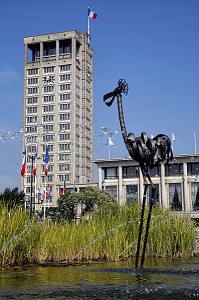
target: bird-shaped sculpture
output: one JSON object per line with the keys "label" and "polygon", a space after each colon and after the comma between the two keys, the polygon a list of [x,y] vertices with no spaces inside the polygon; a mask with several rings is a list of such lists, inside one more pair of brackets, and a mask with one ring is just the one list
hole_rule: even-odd
{"label": "bird-shaped sculpture", "polygon": [[[126,95],[128,94],[128,85],[124,79],[120,79],[118,82],[118,86],[113,91],[108,93],[104,95],[103,99],[107,106],[111,106],[115,99],[117,97],[118,112],[121,130],[124,142],[131,158],[138,162],[143,176],[144,182],[144,191],[141,214],[138,240],[137,247],[135,267],[137,268],[138,264],[143,224],[147,190],[148,185],[151,185],[152,190],[151,197],[149,201],[149,210],[147,220],[143,249],[141,263],[141,267],[143,267],[148,235],[150,223],[152,208],[155,202],[154,200],[155,188],[148,171],[149,170],[163,162],[166,164],[173,159],[173,153],[171,147],[171,142],[168,136],[164,134],[159,134],[153,138],[147,137],[146,133],[142,132],[140,137],[135,137],[134,133],[127,134],[124,118],[123,112],[122,99],[122,93]],[[110,97],[112,100],[107,101]]]}

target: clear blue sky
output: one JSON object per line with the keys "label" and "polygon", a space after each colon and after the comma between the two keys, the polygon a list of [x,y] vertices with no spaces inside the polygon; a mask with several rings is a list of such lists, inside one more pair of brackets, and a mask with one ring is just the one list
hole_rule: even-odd
{"label": "clear blue sky", "polygon": [[[90,1],[82,0],[36,0],[32,1],[22,0],[7,0],[1,2],[0,19],[1,36],[0,65],[0,96],[1,102],[0,119],[0,192],[6,187],[13,188],[20,185],[21,151],[21,133],[14,133],[20,131],[22,124],[23,90],[23,40],[24,36],[34,35],[68,30],[87,31],[87,7],[96,12],[98,16],[96,20],[90,20],[91,45],[94,50],[94,159],[108,159],[107,135],[103,134],[101,127],[105,127],[109,129],[108,133],[114,132],[113,137],[115,148],[111,146],[111,158],[122,158],[128,155],[123,143],[119,126],[116,102],[111,108],[106,107],[102,100],[104,94],[114,89],[117,85],[118,79],[123,78],[129,83],[129,93],[127,97],[123,97],[123,102],[127,131],[132,132],[138,137],[143,130],[149,135],[153,134],[164,133],[170,136],[173,132],[179,143],[174,142],[174,154],[194,154],[194,129],[196,133],[197,151],[199,153],[199,102],[199,0],[94,0]],[[118,130],[117,135],[114,130]],[[5,139],[1,137],[7,135]]]}

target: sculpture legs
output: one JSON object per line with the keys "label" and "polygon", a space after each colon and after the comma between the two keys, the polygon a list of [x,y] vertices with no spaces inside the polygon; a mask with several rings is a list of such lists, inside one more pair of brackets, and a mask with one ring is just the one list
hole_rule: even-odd
{"label": "sculpture legs", "polygon": [[135,266],[137,269],[138,265],[139,255],[140,251],[140,247],[142,232],[143,227],[144,215],[145,206],[146,200],[147,186],[148,186],[146,182],[144,189],[144,192],[142,206],[141,214],[140,223],[138,238],[137,250],[136,255],[136,259]]}
{"label": "sculpture legs", "polygon": [[146,181],[146,177],[147,177],[149,181],[152,188],[152,192],[149,203],[149,208],[147,220],[146,229],[144,240],[143,250],[142,251],[141,266],[143,268],[146,249],[150,224],[151,219],[152,209],[154,202],[155,188],[151,179],[145,169],[144,170],[142,169],[143,174],[145,183],[143,199],[141,214],[139,231],[138,236],[138,241],[136,255],[135,268],[139,267],[138,266],[138,264],[140,249],[141,240],[143,228],[144,218],[144,212],[145,208],[146,200],[147,189],[148,185]]}
{"label": "sculpture legs", "polygon": [[144,241],[142,256],[141,261],[141,267],[143,267],[144,263],[145,254],[147,242],[149,230],[151,217],[152,211],[152,209],[154,202],[155,189],[156,188],[152,187],[152,191],[151,198],[149,202],[149,210],[147,220],[146,229]]}

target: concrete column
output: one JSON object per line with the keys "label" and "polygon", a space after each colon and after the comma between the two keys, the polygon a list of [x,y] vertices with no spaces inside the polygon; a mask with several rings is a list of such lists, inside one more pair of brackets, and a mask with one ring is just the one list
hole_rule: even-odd
{"label": "concrete column", "polygon": [[167,192],[165,184],[165,166],[164,164],[160,164],[161,170],[160,186],[161,192],[161,204],[163,208],[166,208],[167,206]]}
{"label": "concrete column", "polygon": [[99,189],[102,189],[102,169],[100,166],[98,169],[98,185]]}
{"label": "concrete column", "polygon": [[59,40],[56,40],[56,60],[60,59],[59,58]]}
{"label": "concrete column", "polygon": [[122,184],[122,166],[119,166],[118,169],[118,176],[119,174],[118,183],[118,201],[119,205],[125,204],[124,203],[123,191]]}
{"label": "concrete column", "polygon": [[184,207],[184,211],[187,212],[191,210],[190,203],[188,195],[188,189],[187,174],[187,163],[183,163],[183,189],[182,193],[184,202],[184,205],[181,207]]}
{"label": "concrete column", "polygon": [[[25,66],[28,62],[28,48],[27,44],[24,44],[24,64]],[[24,75],[27,76],[27,74]]]}
{"label": "concrete column", "polygon": [[40,62],[43,62],[43,42],[40,42]]}

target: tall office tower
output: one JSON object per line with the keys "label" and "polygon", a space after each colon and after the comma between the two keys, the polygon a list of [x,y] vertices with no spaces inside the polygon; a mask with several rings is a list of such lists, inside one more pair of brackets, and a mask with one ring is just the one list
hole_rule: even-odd
{"label": "tall office tower", "polygon": [[[93,151],[93,77],[92,73],[93,59],[93,51],[89,43],[88,34],[84,32],[80,33],[74,30],[70,31],[24,37],[24,102],[23,125],[24,138],[23,139],[23,151],[26,147],[26,172],[22,181],[22,187],[24,190],[27,198],[31,196],[31,201],[35,202],[42,189],[50,193],[49,201],[51,206],[55,206],[60,192],[63,193],[71,188],[76,184],[85,184],[93,181],[93,169],[92,165]],[[37,152],[36,166],[37,166],[36,176],[33,175],[33,170],[35,166],[35,158]],[[49,169],[45,175],[46,168]]]}

